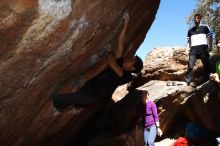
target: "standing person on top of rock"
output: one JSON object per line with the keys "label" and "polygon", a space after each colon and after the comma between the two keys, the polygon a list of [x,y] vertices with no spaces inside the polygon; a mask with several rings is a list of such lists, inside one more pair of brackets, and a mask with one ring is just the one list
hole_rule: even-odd
{"label": "standing person on top of rock", "polygon": [[206,75],[204,79],[204,81],[208,80],[209,76],[209,75],[211,72],[210,62],[209,57],[209,53],[212,49],[212,34],[209,29],[208,26],[200,24],[201,18],[202,18],[200,14],[198,13],[197,12],[194,16],[194,20],[195,26],[188,30],[187,39],[188,40],[187,45],[190,49],[189,56],[188,69],[185,77],[184,78],[185,81],[189,86],[192,79],[193,70],[195,63],[197,59],[201,59],[202,62],[206,73]]}
{"label": "standing person on top of rock", "polygon": [[142,91],[141,95],[142,99],[145,104],[145,109],[146,107],[145,113],[146,111],[145,115],[144,134],[144,138],[145,146],[154,146],[155,138],[156,140],[156,135],[161,136],[162,136],[163,133],[161,129],[160,128],[159,117],[157,111],[157,107],[155,103],[148,98],[149,94],[148,91]]}
{"label": "standing person on top of rock", "polygon": [[85,83],[83,87],[82,87],[77,91],[73,93],[61,94],[57,94],[51,97],[54,105],[58,111],[64,111],[68,110],[73,106],[77,106],[88,105],[95,102],[105,99],[110,99],[115,89],[120,85],[130,82],[132,79],[132,74],[130,73],[136,73],[140,72],[143,67],[143,63],[141,59],[137,56],[122,57],[124,49],[125,40],[125,36],[128,26],[129,18],[129,14],[125,12],[123,16],[124,20],[124,25],[122,31],[120,32],[118,46],[115,56],[111,53],[109,54],[108,59],[108,68],[96,76]]}

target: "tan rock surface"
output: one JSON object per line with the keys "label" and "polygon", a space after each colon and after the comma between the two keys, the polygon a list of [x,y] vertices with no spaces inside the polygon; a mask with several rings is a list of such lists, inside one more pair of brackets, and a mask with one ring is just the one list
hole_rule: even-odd
{"label": "tan rock surface", "polygon": [[[54,112],[49,96],[54,93],[61,92],[69,92],[82,85],[86,81],[104,69],[109,47],[114,51],[117,45],[118,37],[120,31],[122,27],[122,15],[126,10],[130,15],[129,30],[126,36],[126,47],[132,42],[135,51],[143,40],[155,17],[159,4],[159,0],[154,1],[144,0],[137,1],[133,0],[120,1],[106,0],[87,1],[59,0],[1,0],[0,7],[0,132],[0,144],[14,146],[23,145],[43,145],[49,141],[49,145],[66,145],[86,124],[87,119],[97,111],[100,107],[89,110],[76,111],[59,115]],[[65,134],[62,133],[66,130]]]}
{"label": "tan rock surface", "polygon": [[[169,47],[165,48],[156,48],[151,51],[147,56],[144,61],[144,66],[143,73],[145,80],[149,81],[150,80],[164,80],[183,81],[183,78],[187,70],[188,62],[188,55],[185,48],[176,48]],[[200,60],[196,61],[195,72],[196,74],[196,70],[200,69],[202,65]],[[199,76],[195,74],[195,77]]]}

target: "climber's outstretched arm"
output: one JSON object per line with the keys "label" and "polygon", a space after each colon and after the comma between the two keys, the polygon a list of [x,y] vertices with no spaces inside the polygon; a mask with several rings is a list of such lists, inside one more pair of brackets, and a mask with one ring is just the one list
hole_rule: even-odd
{"label": "climber's outstretched arm", "polygon": [[116,50],[116,58],[118,58],[122,57],[124,51],[125,41],[125,35],[127,31],[129,19],[129,15],[126,11],[123,16],[124,21],[124,25],[122,31],[120,32],[118,44],[118,48]]}

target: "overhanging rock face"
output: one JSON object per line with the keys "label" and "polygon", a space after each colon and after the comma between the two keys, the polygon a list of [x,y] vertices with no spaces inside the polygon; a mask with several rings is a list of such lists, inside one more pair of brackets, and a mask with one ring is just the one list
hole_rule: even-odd
{"label": "overhanging rock face", "polygon": [[0,145],[17,145],[42,145],[46,143],[53,145],[65,145],[77,132],[81,128],[86,125],[87,119],[102,107],[97,107],[92,110],[77,110],[58,115],[54,111],[49,96],[59,91],[67,91],[74,90],[74,87],[81,86],[84,82],[98,73],[105,68],[106,57],[110,47],[114,52],[117,47],[118,36],[122,26],[122,16],[126,10],[130,16],[128,31],[126,35],[126,46],[132,44],[135,51],[141,43],[155,18],[156,13],[159,6],[159,0],[141,0],[137,1],[133,0],[95,0],[97,1],[89,0],[84,1],[74,0],[1,0],[0,9],[0,132]]}

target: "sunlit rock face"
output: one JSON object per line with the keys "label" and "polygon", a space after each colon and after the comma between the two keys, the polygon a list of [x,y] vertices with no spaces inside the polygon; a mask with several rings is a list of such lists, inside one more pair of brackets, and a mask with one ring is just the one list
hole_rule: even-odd
{"label": "sunlit rock face", "polygon": [[[65,145],[70,142],[85,126],[89,120],[87,119],[102,108],[98,106],[92,109],[74,110],[61,114],[54,112],[49,96],[58,92],[70,92],[81,86],[89,79],[96,75],[106,67],[106,57],[110,48],[114,53],[117,46],[119,33],[123,25],[122,16],[126,10],[130,16],[128,31],[126,35],[126,46],[132,44],[135,51],[143,40],[153,21],[159,5],[159,0],[142,0],[138,1],[132,0],[119,0],[115,1],[111,0],[88,0],[84,1],[74,0],[1,0],[0,5],[0,132],[0,144],[14,146],[23,145]],[[125,51],[128,51],[128,46]]]}
{"label": "sunlit rock face", "polygon": [[[188,53],[186,48],[180,48],[174,47],[176,48],[169,47],[165,47],[163,48],[154,48],[146,57],[144,61],[144,67],[143,72],[144,78],[149,81],[150,80],[166,80],[164,81],[171,80],[182,81],[186,73],[188,65]],[[194,68],[194,77],[193,81],[199,80],[199,77],[203,74],[201,70],[202,70],[202,64],[200,60],[198,60]]]}

